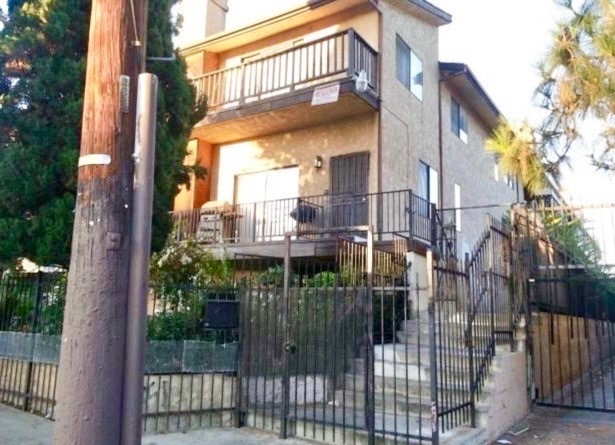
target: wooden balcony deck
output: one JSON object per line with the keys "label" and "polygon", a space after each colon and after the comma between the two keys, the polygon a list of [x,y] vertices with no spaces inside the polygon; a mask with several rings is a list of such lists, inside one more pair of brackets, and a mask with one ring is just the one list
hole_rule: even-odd
{"label": "wooden balcony deck", "polygon": [[[233,67],[209,73],[193,79],[199,98],[207,98],[208,114],[195,128],[196,136],[212,143],[222,143],[268,133],[313,125],[336,118],[342,118],[379,109],[378,78],[378,53],[372,48],[351,28],[342,32],[291,48],[284,51]],[[314,91],[317,87],[337,83],[341,86],[339,98],[335,103],[310,107]],[[366,91],[357,91],[354,80],[363,70],[367,76],[368,86]],[[272,114],[266,118],[250,119],[263,114]]]}

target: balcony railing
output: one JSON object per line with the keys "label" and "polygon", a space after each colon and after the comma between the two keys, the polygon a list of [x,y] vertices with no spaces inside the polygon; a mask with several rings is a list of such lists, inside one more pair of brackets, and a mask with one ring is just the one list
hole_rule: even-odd
{"label": "balcony railing", "polygon": [[173,235],[177,241],[193,238],[200,242],[208,244],[249,244],[282,240],[287,232],[297,233],[297,238],[310,239],[318,239],[327,236],[333,230],[352,232],[353,227],[369,225],[374,227],[375,234],[383,238],[387,235],[396,234],[411,235],[413,239],[422,241],[426,244],[433,244],[437,235],[435,209],[431,203],[415,195],[409,190],[357,195],[347,194],[334,194],[231,205],[221,207],[179,212],[173,212],[174,230]]}
{"label": "balcony railing", "polygon": [[193,80],[197,90],[197,97],[206,96],[209,112],[217,112],[221,110],[259,101],[271,97],[294,92],[320,83],[354,77],[364,70],[367,74],[369,89],[376,94],[378,86],[377,52],[373,49],[351,28],[342,32],[285,50],[275,54],[234,67],[208,73]]}

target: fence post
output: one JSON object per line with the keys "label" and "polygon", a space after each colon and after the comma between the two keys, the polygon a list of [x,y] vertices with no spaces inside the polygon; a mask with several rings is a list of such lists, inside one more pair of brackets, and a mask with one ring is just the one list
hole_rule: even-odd
{"label": "fence post", "polygon": [[239,104],[240,106],[245,104],[245,83],[246,69],[246,65],[242,64],[240,70],[241,68],[240,85],[240,91]]}
{"label": "fence post", "polygon": [[356,69],[356,63],[355,48],[356,50],[355,42],[356,40],[355,35],[355,31],[352,27],[348,31],[348,77],[354,77]]}
{"label": "fence post", "polygon": [[374,398],[375,394],[374,359],[373,320],[372,294],[373,262],[374,247],[373,249],[373,227],[370,226],[367,233],[366,283],[366,303],[364,307],[365,313],[363,320],[363,328],[365,339],[366,355],[364,363],[365,369],[365,379],[364,383],[365,395],[365,427],[368,434],[368,445],[375,445],[375,403]]}
{"label": "fence post", "polygon": [[291,274],[291,235],[287,233],[284,239],[284,280],[283,299],[281,319],[281,324],[284,330],[284,362],[282,382],[282,406],[280,436],[281,439],[286,439],[288,434],[289,400],[290,395],[289,386],[289,380],[290,354],[293,353],[293,346],[290,341],[288,325],[289,318],[290,296]]}
{"label": "fence post", "polygon": [[494,272],[494,240],[493,229],[490,229],[489,236],[487,243],[488,249],[488,269],[485,274],[485,284],[490,300],[489,306],[490,326],[490,334],[492,356],[495,356],[496,350],[496,338],[495,315],[495,302],[496,294],[494,280],[495,279]]}
{"label": "fence post", "polygon": [[414,218],[415,220],[415,209],[414,196],[412,190],[408,190],[409,198],[409,204],[407,209],[409,218],[409,226],[408,224],[409,231],[410,247],[413,252],[415,249],[415,226],[414,228],[415,223]]}
{"label": "fence post", "polygon": [[427,271],[427,292],[428,304],[429,326],[429,350],[430,372],[430,397],[431,403],[430,412],[431,422],[432,444],[439,445],[438,397],[437,390],[437,363],[435,313],[436,309],[434,281],[434,257],[433,252],[430,248],[426,253]]}
{"label": "fence post", "polygon": [[34,357],[36,332],[42,298],[42,291],[43,273],[39,271],[37,274],[36,288],[35,303],[31,324],[30,335],[30,346],[29,357],[26,375],[24,405],[24,411],[29,411],[32,398],[32,380],[34,372]]}
{"label": "fence post", "polygon": [[474,371],[474,352],[473,329],[473,324],[474,318],[471,293],[470,276],[470,258],[469,253],[465,253],[464,264],[464,277],[467,296],[467,311],[468,317],[465,335],[465,342],[468,349],[469,363],[470,400],[471,405],[470,409],[471,425],[474,429],[476,426],[476,408],[475,404],[476,394],[476,385]]}
{"label": "fence post", "polygon": [[[435,204],[428,203],[428,207],[430,210],[430,232],[432,249],[438,249],[438,228],[436,211],[437,211]],[[441,256],[445,252],[440,252]]]}

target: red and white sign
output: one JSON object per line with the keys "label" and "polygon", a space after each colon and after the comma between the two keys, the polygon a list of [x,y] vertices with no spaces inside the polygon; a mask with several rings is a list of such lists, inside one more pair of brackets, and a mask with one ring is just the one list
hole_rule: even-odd
{"label": "red and white sign", "polygon": [[337,102],[339,98],[340,88],[340,82],[330,85],[317,88],[314,91],[311,104],[313,106],[326,104],[333,103]]}

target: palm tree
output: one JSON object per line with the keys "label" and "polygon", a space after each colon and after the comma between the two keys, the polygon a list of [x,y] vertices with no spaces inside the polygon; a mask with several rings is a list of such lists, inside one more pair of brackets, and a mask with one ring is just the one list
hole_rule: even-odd
{"label": "palm tree", "polygon": [[486,142],[486,149],[496,156],[501,171],[518,179],[523,185],[525,193],[530,197],[540,194],[546,187],[545,175],[546,171],[545,166],[542,161],[543,157],[539,151],[533,128],[526,122],[516,127],[502,118],[499,125]]}

